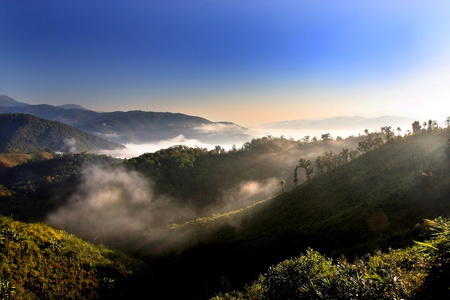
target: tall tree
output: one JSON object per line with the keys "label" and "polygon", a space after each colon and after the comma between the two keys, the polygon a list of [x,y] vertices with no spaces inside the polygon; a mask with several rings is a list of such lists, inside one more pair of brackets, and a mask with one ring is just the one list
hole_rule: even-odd
{"label": "tall tree", "polygon": [[325,164],[325,159],[323,155],[319,155],[316,159],[315,162],[315,166],[316,164],[318,174],[320,174],[324,172]]}
{"label": "tall tree", "polygon": [[280,182],[282,192],[284,193],[285,191],[285,186],[286,182],[283,178]]}
{"label": "tall tree", "polygon": [[422,127],[423,126],[421,126],[419,121],[414,121],[412,124],[412,128],[413,134],[416,133],[420,132],[420,131]]}
{"label": "tall tree", "polygon": [[304,168],[305,170],[306,175],[306,179],[308,180],[310,179],[310,175],[313,173],[314,169],[313,169],[311,161],[307,159],[301,158],[299,161],[298,167],[300,168]]}
{"label": "tall tree", "polygon": [[328,141],[332,140],[331,134],[329,133],[325,133],[327,134],[322,134],[321,137],[322,141]]}
{"label": "tall tree", "polygon": [[438,128],[438,124],[436,120],[432,120],[430,119],[429,118],[428,123],[427,131],[431,131]]}
{"label": "tall tree", "polygon": [[392,131],[392,127],[390,126],[384,126],[386,127],[381,127],[381,132],[385,134],[386,138],[386,142],[391,142],[393,138],[394,132]]}

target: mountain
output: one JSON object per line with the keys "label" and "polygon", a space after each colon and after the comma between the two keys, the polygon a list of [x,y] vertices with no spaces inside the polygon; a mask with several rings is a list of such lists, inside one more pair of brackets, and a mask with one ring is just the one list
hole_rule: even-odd
{"label": "mountain", "polygon": [[0,95],[0,107],[14,107],[27,106],[28,104],[20,102],[17,101],[5,95]]}
{"label": "mountain", "polygon": [[56,106],[42,104],[38,105],[16,106],[9,105],[5,106],[0,105],[0,113],[25,113],[50,120],[64,123],[90,133],[118,143],[133,143],[140,144],[172,139],[181,136],[187,139],[197,140],[204,143],[215,144],[242,144],[252,138],[246,132],[245,128],[230,122],[213,122],[204,118],[177,113],[162,112],[136,111],[97,112],[71,105]]}
{"label": "mountain", "polygon": [[105,149],[109,150],[121,148],[125,146],[105,140],[101,138],[84,132],[80,130],[59,122],[51,121],[25,114],[0,114],[0,152],[7,153],[29,153],[44,149],[51,149],[52,151],[63,152],[90,151],[95,151]]}

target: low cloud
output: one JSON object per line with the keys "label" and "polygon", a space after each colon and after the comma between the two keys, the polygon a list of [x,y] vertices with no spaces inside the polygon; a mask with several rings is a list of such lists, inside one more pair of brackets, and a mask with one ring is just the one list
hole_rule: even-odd
{"label": "low cloud", "polygon": [[77,152],[77,144],[75,138],[67,138],[63,140],[64,144],[63,149],[61,149],[61,152],[66,152],[73,153]]}
{"label": "low cloud", "polygon": [[[145,153],[151,153],[155,152],[159,150],[181,145],[184,146],[205,148],[209,150],[213,150],[216,145],[201,142],[200,140],[194,139],[189,139],[181,134],[171,139],[158,141],[152,143],[138,144],[125,144],[126,148],[113,150],[103,150],[96,152],[99,154],[104,154],[119,158],[130,158],[139,156]],[[231,149],[232,145],[220,145],[227,150]]]}
{"label": "low cloud", "polygon": [[[138,172],[119,167],[113,168],[103,168],[97,167],[85,173],[75,193],[69,199],[67,203],[47,217],[47,222],[54,227],[63,229],[94,243],[104,243],[120,249],[132,249],[149,253],[159,253],[170,249],[180,251],[191,242],[194,232],[183,230],[179,232],[175,232],[168,229],[169,224],[181,224],[199,217],[196,211],[188,205],[178,202],[167,196],[156,196],[153,191],[152,183]],[[215,207],[215,212],[225,212],[248,206],[255,202],[272,196],[279,192],[279,181],[273,178],[262,182],[250,181],[244,182],[225,192],[221,204]]]}
{"label": "low cloud", "polygon": [[212,123],[210,124],[202,124],[201,126],[192,128],[196,131],[200,133],[204,133],[225,134],[247,134],[247,129],[232,123]]}
{"label": "low cloud", "polygon": [[235,187],[230,189],[225,192],[221,201],[222,205],[223,206],[216,210],[223,213],[234,210],[249,206],[256,202],[261,200],[266,199],[279,193],[281,188],[280,180],[274,178],[270,178],[260,182],[256,181],[247,181],[241,183]]}
{"label": "low cloud", "polygon": [[76,234],[91,241],[104,242],[118,245],[131,240],[136,236],[140,236],[149,229],[179,221],[195,218],[194,212],[187,207],[180,208],[177,204],[168,197],[154,195],[150,182],[137,172],[120,168],[110,169],[95,168],[85,174],[75,194],[69,199],[67,204],[48,216],[48,222],[52,225]]}

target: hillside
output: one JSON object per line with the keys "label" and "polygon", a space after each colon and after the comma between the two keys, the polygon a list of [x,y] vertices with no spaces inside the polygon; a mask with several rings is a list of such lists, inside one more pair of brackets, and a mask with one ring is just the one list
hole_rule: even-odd
{"label": "hillside", "polygon": [[107,141],[99,137],[88,134],[80,130],[58,122],[50,121],[33,116],[24,114],[0,114],[0,153],[29,153],[38,151],[44,149],[50,149],[51,151],[62,152],[91,151],[106,149],[115,149],[124,147],[122,145]]}
{"label": "hillside", "polygon": [[102,298],[127,299],[138,296],[134,292],[133,286],[140,285],[136,275],[141,275],[145,268],[144,264],[118,252],[110,250],[103,246],[95,246],[63,231],[53,229],[43,224],[29,224],[15,221],[5,217],[0,217],[0,285],[0,299],[93,299]]}
{"label": "hillside", "polygon": [[76,191],[85,174],[101,166],[104,168],[110,168],[121,163],[123,161],[104,155],[97,155],[85,152],[73,154],[54,154],[50,156],[45,152],[41,154],[36,153],[32,155],[20,154],[1,154],[0,159],[6,162],[4,167],[0,169],[0,190],[4,191],[0,195],[0,213],[7,216],[13,216],[15,219],[25,221],[44,221],[49,213],[58,207],[66,204],[68,200]]}
{"label": "hillside", "polygon": [[[152,216],[154,211],[167,217],[161,219],[159,226],[175,222],[183,222],[199,216],[206,216],[244,207],[259,200],[281,192],[280,180],[285,179],[285,190],[293,187],[293,178],[292,166],[296,164],[300,155],[312,157],[323,151],[333,151],[338,152],[345,147],[354,149],[362,138],[353,138],[340,141],[322,141],[306,143],[283,138],[266,137],[250,141],[241,148],[227,151],[220,147],[210,150],[200,148],[174,147],[151,153],[147,153],[128,160],[115,159],[106,156],[86,153],[59,155],[53,155],[52,159],[45,160],[39,154],[0,154],[0,184],[14,192],[14,198],[0,204],[0,210],[7,214],[14,213],[15,217],[25,220],[42,218],[44,214],[62,205],[78,191],[85,193],[88,180],[95,186],[106,185],[106,177],[117,190],[122,188],[122,182],[126,182],[136,191],[146,189],[141,198],[157,199],[167,205],[159,205],[156,211],[151,202],[147,205]],[[155,225],[148,217],[140,213],[143,222]],[[184,213],[174,213],[171,209],[178,211],[181,206]],[[77,226],[68,224],[76,232]],[[110,174],[115,174],[117,179],[111,178]],[[127,210],[126,201],[122,207]],[[94,230],[90,230],[90,234],[96,234]],[[305,176],[300,173],[300,180]],[[110,171],[111,165],[116,166]],[[95,212],[101,214],[100,210]]]}
{"label": "hillside", "polygon": [[[283,194],[235,212],[202,219],[150,232],[137,243],[140,254],[152,263],[161,262],[155,273],[161,281],[155,282],[155,287],[164,287],[164,282],[170,277],[172,281],[181,281],[185,292],[191,289],[193,293],[203,292],[201,286],[217,286],[224,277],[231,286],[240,286],[255,279],[271,265],[302,252],[310,247],[332,257],[338,257],[343,254],[348,257],[360,256],[378,249],[396,248],[411,244],[413,239],[420,239],[420,224],[424,218],[450,215],[450,174],[449,159],[444,152],[448,147],[449,129],[431,131],[424,131],[386,144],[328,172],[315,176],[310,180]],[[193,269],[200,274],[209,274],[188,280]]]}
{"label": "hillside", "polygon": [[[91,241],[97,238],[106,244],[145,261],[150,268],[143,279],[150,296],[163,294],[168,298],[204,299],[232,289],[243,290],[243,286],[255,280],[271,266],[305,252],[310,247],[328,257],[335,259],[344,255],[349,261],[375,251],[408,246],[425,238],[422,219],[450,215],[450,149],[448,144],[450,130],[431,126],[404,137],[378,133],[339,141],[325,140],[307,143],[283,138],[266,137],[245,143],[242,148],[226,151],[220,147],[210,151],[200,148],[176,147],[145,154],[129,160],[121,160],[87,153],[56,155],[52,158],[42,157],[20,163],[20,158],[9,157],[11,163],[0,180],[0,206],[2,214],[26,220],[45,220],[57,228],[61,228]],[[303,159],[310,160],[315,168],[308,181],[304,168],[297,168]],[[298,169],[298,185],[294,186],[294,172]],[[348,150],[356,146],[360,151]]]}
{"label": "hillside", "polygon": [[386,253],[379,252],[349,261],[344,258],[334,259],[329,258],[312,249],[307,249],[302,255],[285,260],[268,268],[268,270],[242,292],[230,291],[225,281],[222,290],[211,300],[230,300],[259,299],[275,300],[294,299],[410,299],[418,300],[429,299],[448,299],[450,295],[448,284],[450,277],[450,222],[446,219],[438,218],[433,221],[425,219],[422,227],[425,233],[430,239],[424,242],[415,242],[414,246],[401,249],[390,249]]}

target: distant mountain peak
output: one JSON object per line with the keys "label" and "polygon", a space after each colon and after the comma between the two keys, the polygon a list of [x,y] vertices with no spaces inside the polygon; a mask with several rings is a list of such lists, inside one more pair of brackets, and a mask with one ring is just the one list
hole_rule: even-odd
{"label": "distant mountain peak", "polygon": [[0,95],[0,107],[9,107],[24,106],[28,106],[29,104],[17,101],[14,99],[6,95]]}

